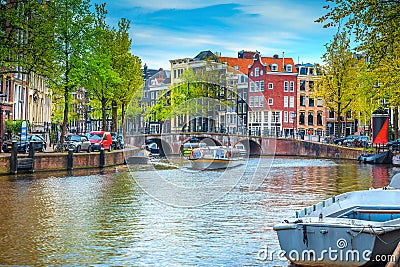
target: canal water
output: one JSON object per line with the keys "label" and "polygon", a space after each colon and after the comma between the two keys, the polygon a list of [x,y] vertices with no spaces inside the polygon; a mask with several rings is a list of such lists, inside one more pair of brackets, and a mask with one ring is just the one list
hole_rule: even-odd
{"label": "canal water", "polygon": [[129,168],[125,167],[112,168],[101,171],[75,171],[71,173],[56,173],[0,177],[0,265],[47,266],[287,266],[288,262],[278,257],[279,247],[276,235],[272,229],[273,225],[294,214],[295,210],[344,192],[388,185],[391,175],[400,170],[387,166],[376,166],[360,164],[350,161],[340,161],[317,159],[285,158],[249,159],[247,166],[232,172],[210,171],[193,171],[182,165],[177,169],[160,166],[155,169],[144,167]]}

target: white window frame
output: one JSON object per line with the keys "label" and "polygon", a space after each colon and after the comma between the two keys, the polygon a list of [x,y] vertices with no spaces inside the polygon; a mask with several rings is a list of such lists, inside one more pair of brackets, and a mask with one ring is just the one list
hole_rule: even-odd
{"label": "white window frame", "polygon": [[284,122],[287,123],[288,123],[289,119],[289,115],[288,111],[284,111]]}
{"label": "white window frame", "polygon": [[289,106],[290,108],[294,108],[294,104],[295,100],[294,102],[294,96],[290,96],[289,102]]}
{"label": "white window frame", "polygon": [[276,64],[271,64],[271,71],[273,72],[277,72],[278,70],[278,65]]}
{"label": "white window frame", "polygon": [[290,81],[290,92],[294,92],[294,81]]}
{"label": "white window frame", "polygon": [[288,92],[289,90],[289,82],[288,81],[284,81],[284,92]]}
{"label": "white window frame", "polygon": [[292,72],[293,70],[292,66],[293,65],[290,64],[286,65],[286,71],[288,72]]}
{"label": "white window frame", "polygon": [[254,71],[254,76],[257,77],[259,76],[259,67],[256,67]]}
{"label": "white window frame", "polygon": [[268,101],[268,105],[273,105],[273,98],[269,98]]}
{"label": "white window frame", "polygon": [[260,91],[263,92],[265,88],[265,84],[264,80],[261,80],[260,83]]}
{"label": "white window frame", "polygon": [[268,89],[271,90],[272,90],[274,86],[273,85],[275,84],[271,83],[268,83]]}
{"label": "white window frame", "polygon": [[284,96],[284,108],[288,108],[289,106],[289,97],[288,96]]}

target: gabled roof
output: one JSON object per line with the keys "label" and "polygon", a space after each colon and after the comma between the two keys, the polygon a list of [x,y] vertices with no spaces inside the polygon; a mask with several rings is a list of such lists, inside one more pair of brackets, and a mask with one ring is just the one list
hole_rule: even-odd
{"label": "gabled roof", "polygon": [[227,65],[233,67],[234,69],[236,65],[239,70],[241,72],[247,75],[248,73],[248,67],[253,64],[253,59],[239,58],[224,57],[220,57],[219,59],[220,63],[226,63]]}
{"label": "gabled roof", "polygon": [[200,52],[197,56],[192,59],[194,61],[199,61],[212,60],[217,61],[218,59],[218,57],[213,53],[209,50],[208,51],[204,51]]}
{"label": "gabled roof", "polygon": [[[283,63],[286,65],[291,64],[292,66],[292,72],[290,73],[295,73],[297,72],[296,67],[292,58],[284,58],[265,57],[261,57],[261,62],[267,67],[267,71],[271,71],[271,65],[273,64],[277,64],[278,66],[278,72],[286,72],[286,69],[283,69]],[[237,66],[241,72],[247,75],[248,75],[248,67],[252,65],[253,65],[254,60],[252,59],[242,58],[220,57],[219,59],[221,63],[226,63],[230,66],[233,67]]]}

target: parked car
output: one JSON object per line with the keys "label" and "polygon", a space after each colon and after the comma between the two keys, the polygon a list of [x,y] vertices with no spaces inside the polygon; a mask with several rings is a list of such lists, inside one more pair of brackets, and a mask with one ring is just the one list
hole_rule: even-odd
{"label": "parked car", "polygon": [[102,148],[111,152],[113,148],[112,143],[112,137],[110,132],[100,131],[93,131],[89,133],[89,140],[91,144],[92,151],[100,151],[101,149]]}
{"label": "parked car", "polygon": [[345,137],[338,137],[333,139],[333,143],[338,145],[342,145],[344,140],[345,140]]}
{"label": "parked car", "polygon": [[120,149],[124,149],[126,144],[125,145],[125,140],[123,136],[124,135],[118,135],[118,139],[119,147]]}
{"label": "parked car", "polygon": [[68,135],[67,137],[66,135],[65,141],[66,141],[64,145],[65,146],[65,150],[72,149],[73,149],[74,152],[81,152],[79,151],[84,150],[91,153],[92,149],[91,143],[85,135]]}
{"label": "parked car", "polygon": [[15,136],[10,140],[5,141],[2,146],[2,150],[5,152],[11,152],[12,148],[12,141],[17,141],[17,149],[18,153],[29,153],[29,148],[32,143],[34,146],[34,150],[37,151],[45,152],[46,148],[46,143],[42,136],[35,134],[29,134],[28,133],[27,138],[25,141],[21,141],[21,140],[20,136]]}
{"label": "parked car", "polygon": [[388,149],[392,151],[395,150],[399,150],[400,146],[400,137],[399,139],[388,142],[387,145],[386,145]]}
{"label": "parked car", "polygon": [[349,147],[350,146],[354,146],[354,142],[352,142],[358,138],[358,136],[354,135],[349,135],[347,136],[346,136],[342,143],[344,145]]}
{"label": "parked car", "polygon": [[359,147],[363,147],[367,148],[371,147],[371,141],[369,136],[360,136],[354,141],[355,145],[355,146]]}

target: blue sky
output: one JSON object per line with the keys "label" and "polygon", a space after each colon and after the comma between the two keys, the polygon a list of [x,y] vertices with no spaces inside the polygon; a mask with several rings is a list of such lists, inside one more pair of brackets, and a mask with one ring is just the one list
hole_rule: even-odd
{"label": "blue sky", "polygon": [[[119,0],[106,2],[106,7],[109,12],[107,22],[114,27],[120,18],[124,17],[131,21],[130,34],[133,40],[131,52],[142,59],[142,63],[153,69],[163,68],[170,69],[169,59],[194,57],[203,50],[209,50],[213,52],[220,52],[222,56],[236,57],[239,50],[260,51],[263,56],[281,55],[285,51],[285,57],[292,57],[296,63],[322,63],[321,57],[325,50],[324,45],[330,41],[335,31],[334,29],[323,29],[322,24],[313,22],[327,11],[322,7],[326,4],[324,0],[253,0],[249,1],[237,0],[139,0]],[[105,1],[91,0],[92,3],[101,3]]]}

